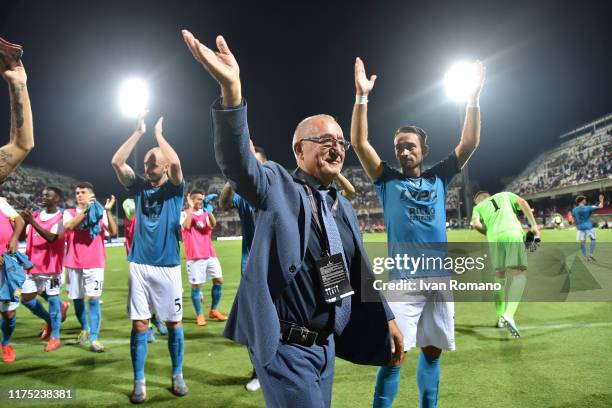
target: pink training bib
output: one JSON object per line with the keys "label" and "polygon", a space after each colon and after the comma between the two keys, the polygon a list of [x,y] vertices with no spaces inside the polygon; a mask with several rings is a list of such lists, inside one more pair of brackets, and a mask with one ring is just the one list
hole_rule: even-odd
{"label": "pink training bib", "polygon": [[[26,254],[30,260],[35,266],[27,272],[30,274],[49,274],[53,273],[58,274],[62,272],[63,266],[65,247],[65,236],[58,237],[55,241],[51,242],[46,241],[31,225],[26,238]],[[39,211],[33,214],[34,218],[39,225],[46,230],[50,231],[53,227],[62,221],[63,214],[60,210],[56,215],[45,221],[41,219]]]}
{"label": "pink training bib", "polygon": [[[64,266],[75,269],[80,268],[103,268],[105,263],[106,256],[103,238],[106,229],[101,218],[100,223],[102,228],[101,232],[93,239],[90,237],[89,230],[78,227],[75,229],[66,233],[67,251],[64,260]],[[66,209],[74,218],[77,214],[76,208]]]}
{"label": "pink training bib", "polygon": [[192,222],[189,229],[182,228],[182,234],[187,260],[206,259],[213,257],[217,257],[212,242],[212,228],[207,223],[207,218],[208,214],[206,212],[202,212],[199,216],[192,213]]}

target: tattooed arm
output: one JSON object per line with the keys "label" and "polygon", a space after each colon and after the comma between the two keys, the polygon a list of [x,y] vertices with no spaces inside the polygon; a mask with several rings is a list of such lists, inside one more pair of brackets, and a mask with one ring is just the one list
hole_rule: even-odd
{"label": "tattooed arm", "polygon": [[31,107],[26,83],[28,78],[21,62],[17,66],[11,67],[0,66],[0,71],[2,76],[7,82],[9,87],[11,114],[11,119],[10,138],[9,143],[0,148],[0,183],[2,183],[23,160],[29,152],[34,146],[32,115]]}
{"label": "tattooed arm", "polygon": [[137,128],[122,146],[116,152],[112,159],[112,165],[121,184],[127,187],[132,186],[136,178],[134,170],[127,164],[127,160],[132,152],[135,146],[141,137],[146,131],[146,126],[144,120],[144,116],[146,113],[145,111],[139,118]]}

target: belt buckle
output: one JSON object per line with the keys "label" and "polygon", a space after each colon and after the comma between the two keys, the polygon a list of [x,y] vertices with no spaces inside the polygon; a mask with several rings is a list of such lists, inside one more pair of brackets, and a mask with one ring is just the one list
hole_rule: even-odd
{"label": "belt buckle", "polygon": [[291,326],[289,333],[288,339],[289,341],[303,345],[310,345],[314,344],[314,340],[316,340],[316,332],[313,341],[309,341],[311,331],[305,328],[297,326]]}

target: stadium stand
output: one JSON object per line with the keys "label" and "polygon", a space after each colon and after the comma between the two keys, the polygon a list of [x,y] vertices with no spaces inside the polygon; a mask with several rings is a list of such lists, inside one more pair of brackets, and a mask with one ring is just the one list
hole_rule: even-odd
{"label": "stadium stand", "polygon": [[571,193],[576,192],[583,188],[590,188],[584,184],[602,182],[601,188],[609,187],[612,183],[612,114],[611,114],[566,134],[561,137],[563,141],[559,146],[543,153],[530,163],[521,174],[504,188],[508,191],[512,191],[527,198],[536,198],[549,196],[558,193]]}
{"label": "stadium stand", "polygon": [[47,185],[52,185],[57,187],[63,192],[63,203],[64,207],[75,207],[73,187],[78,181],[74,178],[63,174],[45,169],[41,169],[29,166],[21,165],[9,177],[0,187],[0,196],[5,197],[10,204],[15,208],[19,210],[40,205],[40,197],[43,187]]}
{"label": "stadium stand", "polygon": [[[570,212],[574,205],[574,197],[578,194],[586,195],[589,203],[596,204],[600,193],[604,193],[612,188],[612,114],[609,114],[562,135],[558,146],[543,153],[526,166],[525,170],[509,183],[503,190],[514,192],[531,201],[538,222],[548,228],[566,228],[574,222]],[[611,210],[608,206],[594,213],[594,221],[602,227],[609,227]],[[563,218],[560,224],[559,215]]]}

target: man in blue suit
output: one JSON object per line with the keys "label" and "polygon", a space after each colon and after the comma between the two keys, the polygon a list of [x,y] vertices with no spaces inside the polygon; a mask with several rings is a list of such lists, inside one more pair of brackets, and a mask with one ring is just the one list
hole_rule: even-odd
{"label": "man in blue suit", "polygon": [[356,215],[349,202],[336,191],[332,183],[341,170],[348,147],[340,127],[330,115],[318,115],[305,119],[297,126],[292,144],[298,167],[292,174],[271,160],[262,166],[250,151],[246,103],[242,98],[238,64],[221,35],[217,39],[217,53],[202,45],[189,31],[183,30],[183,36],[193,55],[221,86],[221,98],[212,108],[215,153],[218,164],[236,192],[246,199],[257,211],[255,233],[250,254],[225,331],[225,336],[248,347],[249,354],[259,378],[267,405],[273,407],[330,407],[335,355],[361,365],[401,364],[403,338],[386,303],[371,285],[374,279],[361,239]]}

